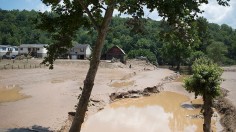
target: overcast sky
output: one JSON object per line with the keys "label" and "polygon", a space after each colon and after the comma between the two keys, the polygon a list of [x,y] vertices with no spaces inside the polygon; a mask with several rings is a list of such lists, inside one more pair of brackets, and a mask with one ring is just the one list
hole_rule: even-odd
{"label": "overcast sky", "polygon": [[[226,7],[220,6],[216,3],[216,0],[210,0],[209,4],[205,5],[202,5],[201,7],[205,12],[201,15],[208,19],[208,21],[212,23],[216,23],[220,25],[222,24],[226,24],[236,29],[236,0],[231,0],[230,3],[230,7]],[[34,9],[34,10],[43,12],[47,10],[50,10],[50,7],[48,7],[41,2],[41,0],[0,0],[0,8],[6,10],[10,10],[17,9],[21,10],[25,9],[26,10],[30,10]],[[151,18],[155,20],[160,20],[160,18],[158,16],[157,12],[153,13],[149,13],[148,10],[145,10],[145,17],[147,17]],[[116,14],[117,14],[117,12],[113,13]]]}

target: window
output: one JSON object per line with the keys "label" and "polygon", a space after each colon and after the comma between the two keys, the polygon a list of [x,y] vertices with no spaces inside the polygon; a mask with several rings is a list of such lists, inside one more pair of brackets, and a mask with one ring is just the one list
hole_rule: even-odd
{"label": "window", "polygon": [[40,48],[37,48],[37,50],[40,50]]}
{"label": "window", "polygon": [[81,47],[80,52],[84,52],[84,49],[82,48]]}
{"label": "window", "polygon": [[2,47],[2,50],[5,51],[6,51],[6,47]]}
{"label": "window", "polygon": [[23,50],[23,48],[20,48],[20,50]]}
{"label": "window", "polygon": [[15,48],[15,51],[18,51],[18,48]]}

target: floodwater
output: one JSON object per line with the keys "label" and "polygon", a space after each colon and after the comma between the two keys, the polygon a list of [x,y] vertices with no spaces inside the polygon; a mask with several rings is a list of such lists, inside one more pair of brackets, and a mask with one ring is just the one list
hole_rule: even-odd
{"label": "floodwater", "polygon": [[17,101],[23,99],[30,97],[23,94],[20,93],[20,92],[22,88],[18,87],[20,86],[15,85],[11,85],[11,86],[0,87],[0,103],[11,102]]}
{"label": "floodwater", "polygon": [[[200,115],[200,107],[195,108],[194,106],[198,106],[202,104],[202,100],[200,99],[190,101],[188,97],[183,95],[172,92],[162,92],[159,94],[148,97],[144,97],[136,99],[124,99],[113,103],[107,108],[89,117],[83,126],[83,132],[106,132],[142,132],[158,132],[156,131],[165,132],[201,132],[202,130],[203,119],[196,115]],[[212,126],[215,132],[215,127],[214,122]]]}

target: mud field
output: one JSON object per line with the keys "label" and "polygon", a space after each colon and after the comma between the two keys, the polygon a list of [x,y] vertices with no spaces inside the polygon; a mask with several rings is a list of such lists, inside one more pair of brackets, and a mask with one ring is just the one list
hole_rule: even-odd
{"label": "mud field", "polygon": [[[68,131],[68,126],[70,125],[71,117],[67,113],[75,111],[75,104],[78,102],[77,97],[81,92],[81,87],[83,86],[83,82],[89,66],[89,61],[83,60],[57,60],[53,70],[50,70],[46,67],[36,67],[33,69],[6,69],[0,70],[0,96],[1,94],[0,103],[0,131]],[[111,101],[109,96],[113,93],[120,93],[122,92],[142,90],[148,87],[158,86],[160,91],[169,91],[178,93],[180,96],[189,98],[190,100],[194,98],[193,94],[189,94],[184,90],[180,81],[172,81],[179,77],[179,75],[168,69],[157,68],[143,61],[131,60],[133,61],[128,61],[127,65],[119,63],[113,63],[102,61],[97,74],[87,113],[86,120],[90,120],[99,110],[105,109],[110,105]],[[34,64],[38,64],[43,60],[28,60]],[[220,129],[220,124],[214,126]],[[132,68],[128,68],[131,63]],[[227,88],[227,83],[223,85]],[[200,128],[196,127],[196,131]],[[234,93],[229,93],[229,95]]]}

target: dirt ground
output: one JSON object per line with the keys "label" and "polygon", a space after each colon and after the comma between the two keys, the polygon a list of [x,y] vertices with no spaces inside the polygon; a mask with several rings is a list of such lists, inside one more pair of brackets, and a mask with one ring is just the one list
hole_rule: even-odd
{"label": "dirt ground", "polygon": [[231,132],[236,132],[236,87],[235,89],[236,83],[236,66],[233,66],[229,67],[223,67],[224,71],[223,75],[222,76],[223,80],[224,80],[221,85],[222,89],[222,94],[215,102],[215,107],[220,114],[222,115],[221,122],[221,123],[224,127],[224,131]]}
{"label": "dirt ground", "polygon": [[[24,131],[28,130],[49,131],[59,131],[64,125],[69,123],[68,116],[68,112],[75,111],[75,105],[78,101],[77,97],[81,92],[81,87],[83,87],[83,82],[89,66],[89,61],[85,60],[57,60],[54,65],[54,69],[50,70],[45,67],[30,69],[6,69],[0,70],[0,88],[5,89],[11,89],[13,85],[19,87],[17,93],[26,97],[17,101],[15,99],[11,102],[7,101],[0,104],[0,131]],[[150,64],[148,64],[144,61],[131,60],[125,65],[121,63],[113,63],[101,61],[99,69],[96,78],[94,87],[92,92],[90,106],[87,115],[91,115],[101,109],[106,105],[110,103],[109,94],[116,92],[121,92],[131,90],[142,90],[147,87],[152,87],[163,83],[163,89],[167,91],[174,91],[188,96],[194,99],[194,95],[189,93],[184,90],[180,82],[166,83],[174,79],[170,77],[178,74],[168,69],[157,68]],[[33,59],[35,60],[30,60],[34,64],[39,64],[42,60]],[[131,64],[132,68],[128,68]]]}
{"label": "dirt ground", "polygon": [[220,121],[221,123],[224,127],[223,131],[231,132],[235,132],[236,130],[236,108],[229,99],[222,97],[221,97],[217,99],[214,103],[215,106],[214,106],[221,115],[221,119]]}
{"label": "dirt ground", "polygon": [[[89,66],[89,61],[57,60],[53,70],[49,70],[48,68],[20,69],[14,69],[0,70],[0,86],[3,88],[15,85],[21,88],[20,92],[28,97],[24,99],[13,102],[0,103],[0,118],[5,120],[0,120],[0,129],[5,130],[23,130],[28,129],[51,130],[59,130],[65,123],[68,117],[68,111],[74,111],[76,102],[78,102],[77,97],[81,92],[80,87],[82,87],[85,76]],[[155,69],[152,65],[141,62],[132,61],[134,62],[129,62],[125,65],[118,63],[113,63],[101,62],[97,75],[93,91],[91,97],[94,100],[98,100],[103,104],[109,104],[109,95],[114,92],[118,92],[126,89],[130,90],[135,89],[143,89],[143,88],[156,85],[162,81],[163,77],[173,74],[173,71],[166,69]],[[30,60],[39,63],[43,60],[36,60]],[[90,111],[92,113],[96,112],[97,108]],[[128,68],[131,63],[132,68]],[[127,85],[117,85],[119,83]]]}

